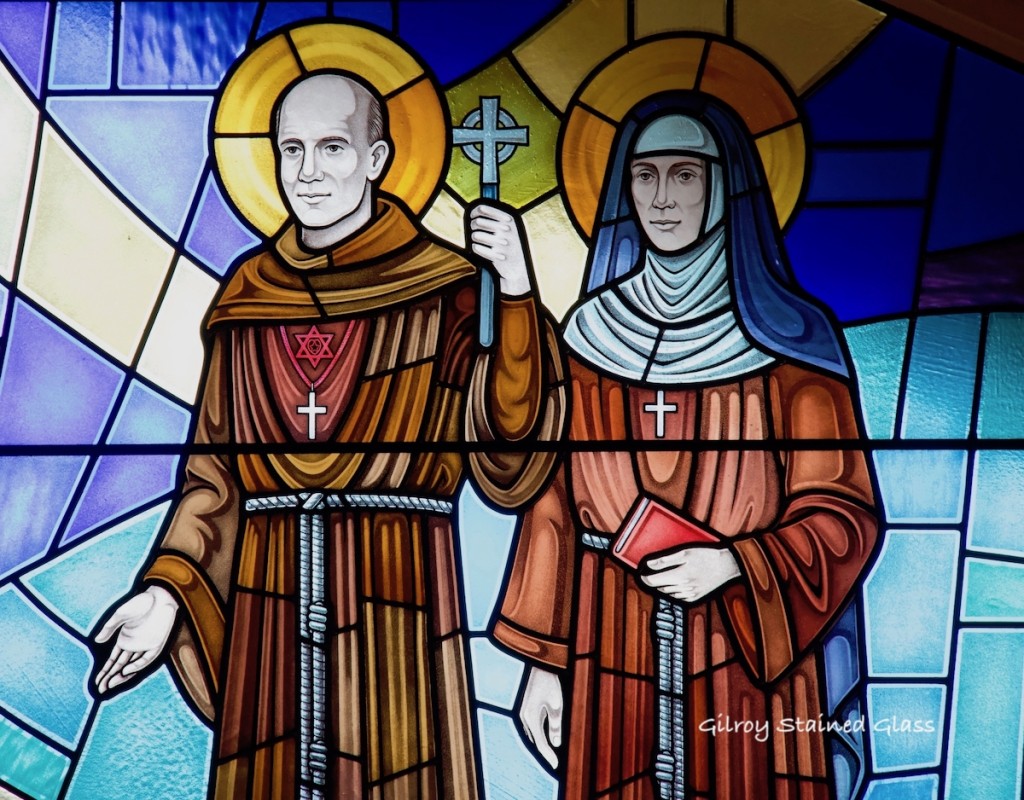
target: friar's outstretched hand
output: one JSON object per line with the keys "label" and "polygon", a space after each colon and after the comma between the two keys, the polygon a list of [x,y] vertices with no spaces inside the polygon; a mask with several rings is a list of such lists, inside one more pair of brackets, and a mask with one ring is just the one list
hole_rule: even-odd
{"label": "friar's outstretched hand", "polygon": [[471,207],[467,219],[468,239],[473,252],[491,263],[498,275],[501,294],[508,296],[520,296],[530,292],[531,285],[524,242],[525,236],[521,223],[510,211],[490,201],[479,201]]}
{"label": "friar's outstretched hand", "polygon": [[525,734],[540,756],[554,769],[558,767],[558,758],[555,749],[561,746],[562,732],[563,696],[560,679],[557,674],[539,667],[532,667],[529,672],[519,707],[519,718]]}
{"label": "friar's outstretched hand", "polygon": [[117,639],[108,658],[95,677],[97,692],[101,695],[131,680],[148,667],[161,654],[173,629],[178,608],[178,602],[170,592],[159,586],[149,586],[120,605],[95,637],[97,643],[106,643],[117,631]]}

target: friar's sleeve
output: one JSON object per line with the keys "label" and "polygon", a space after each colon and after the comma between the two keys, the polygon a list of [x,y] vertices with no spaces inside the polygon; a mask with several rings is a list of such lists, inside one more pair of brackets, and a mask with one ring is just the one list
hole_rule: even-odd
{"label": "friar's sleeve", "polygon": [[524,506],[544,488],[558,461],[557,443],[563,438],[567,423],[566,372],[553,322],[546,316],[533,295],[517,299],[502,298],[499,304],[496,337],[492,348],[483,350],[476,346],[465,411],[465,438],[469,446],[467,459],[475,485],[487,498],[500,507],[512,509]]}
{"label": "friar's sleeve", "polygon": [[[730,542],[743,574],[741,580],[728,586],[722,597],[723,608],[750,669],[761,679],[770,682],[785,673],[817,640],[849,600],[874,552],[878,533],[878,518],[867,458],[858,441],[862,435],[849,388],[844,382],[787,365],[774,371],[769,381],[776,438],[788,443],[780,454],[784,470],[784,497],[778,520],[771,528]],[[799,448],[800,439],[816,441],[806,449]],[[822,441],[836,441],[836,448],[821,447]]]}
{"label": "friar's sleeve", "polygon": [[214,332],[208,343],[208,359],[193,439],[194,447],[186,462],[183,485],[173,518],[159,545],[156,558],[144,576],[144,582],[161,584],[175,595],[187,624],[179,626],[179,632],[171,647],[171,659],[196,705],[208,716],[212,715],[212,696],[216,694],[224,637],[225,607],[229,591],[232,561],[239,517],[239,495],[228,457],[220,446],[228,443],[230,438],[229,405],[230,399],[228,350],[231,333],[221,330]]}
{"label": "friar's sleeve", "polygon": [[554,478],[546,489],[524,514],[517,538],[511,575],[491,631],[495,640],[529,660],[552,668],[565,668],[569,661],[570,620],[575,607],[573,595],[577,537],[574,532],[565,483],[565,465],[557,469]]}

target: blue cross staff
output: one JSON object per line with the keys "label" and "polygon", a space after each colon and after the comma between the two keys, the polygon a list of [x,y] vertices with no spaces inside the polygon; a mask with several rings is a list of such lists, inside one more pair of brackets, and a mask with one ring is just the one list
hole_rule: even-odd
{"label": "blue cross staff", "polygon": [[[499,165],[511,158],[518,146],[528,146],[529,127],[518,126],[515,119],[505,110],[500,107],[500,97],[480,97],[480,106],[467,114],[460,126],[453,129],[453,141],[473,163],[480,165],[480,196],[485,199],[497,200],[499,196]],[[481,273],[480,326],[479,338],[482,346],[488,347],[493,343],[495,295],[494,277],[486,267]]]}

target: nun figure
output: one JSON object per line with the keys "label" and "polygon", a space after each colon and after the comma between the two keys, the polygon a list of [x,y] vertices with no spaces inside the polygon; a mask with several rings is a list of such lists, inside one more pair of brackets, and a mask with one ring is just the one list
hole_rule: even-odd
{"label": "nun figure", "polygon": [[741,118],[718,100],[696,92],[677,92],[650,97],[627,115],[612,148],[589,266],[589,290],[568,317],[564,333],[572,385],[572,419],[566,458],[550,484],[523,517],[509,577],[491,632],[500,644],[529,661],[518,707],[523,733],[559,777],[564,798],[833,798],[823,681],[822,637],[848,604],[874,551],[879,520],[845,353],[828,314],[798,289],[790,273],[763,168]]}

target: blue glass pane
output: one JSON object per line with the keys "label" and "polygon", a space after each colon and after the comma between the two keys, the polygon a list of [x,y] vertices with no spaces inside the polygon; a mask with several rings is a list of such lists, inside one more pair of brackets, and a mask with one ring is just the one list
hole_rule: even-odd
{"label": "blue glass pane", "polygon": [[473,677],[477,699],[503,708],[512,709],[522,677],[524,666],[522,661],[511,656],[498,649],[484,637],[474,637],[470,643]]}
{"label": "blue glass pane", "polygon": [[853,602],[827,634],[824,645],[827,704],[827,714],[834,714],[838,706],[857,684],[860,678],[857,621],[858,602]]}
{"label": "blue glass pane", "polygon": [[939,765],[943,731],[946,689],[945,685],[925,685],[896,684],[870,686],[868,690],[868,706],[872,729],[871,744],[875,770],[881,772]]}
{"label": "blue glass pane", "polygon": [[9,296],[9,292],[7,288],[0,283],[0,339],[3,335],[3,327],[6,320]]}
{"label": "blue glass pane", "polygon": [[[148,216],[165,231],[176,238],[180,234],[207,159],[206,129],[213,100],[189,98],[89,98],[55,98],[48,101],[47,107],[57,123],[107,177]],[[154,159],[160,162],[159,177],[153,173]]]}
{"label": "blue glass pane", "polygon": [[937,800],[938,794],[938,776],[926,775],[876,781],[872,783],[865,800]]}
{"label": "blue glass pane", "polygon": [[868,641],[868,666],[871,675],[918,675],[941,676],[946,674],[950,641],[960,536],[958,532],[925,532],[889,531],[877,562],[865,584],[865,628]]}
{"label": "blue glass pane", "polygon": [[890,522],[909,523],[933,522],[940,523],[959,523],[962,515],[967,456],[964,451],[912,451],[879,451],[874,453],[876,471],[882,494],[886,517]]}
{"label": "blue glass pane", "polygon": [[0,379],[0,444],[81,444],[97,442],[123,378],[121,371],[74,339],[20,301],[15,302],[6,359]]}
{"label": "blue glass pane", "polygon": [[1024,438],[1024,394],[1021,390],[1021,377],[1024,373],[1024,314],[992,314],[989,319],[986,341],[978,425],[978,436],[985,438]]}
{"label": "blue glass pane", "polygon": [[58,616],[85,636],[91,634],[99,620],[115,601],[130,590],[168,509],[169,505],[165,504],[112,529],[65,553],[25,577],[24,582],[35,595]]}
{"label": "blue glass pane", "polygon": [[1020,144],[1024,139],[1024,75],[960,48],[956,56],[956,69],[943,152],[928,241],[928,250],[941,250],[999,238],[1024,231],[1024,221],[1020,214],[1019,190],[1024,180],[1024,160],[1020,156]]}
{"label": "blue glass pane", "polygon": [[261,17],[257,36],[261,37],[271,31],[295,21],[326,16],[326,2],[268,2]]}
{"label": "blue glass pane", "polygon": [[831,754],[834,772],[834,783],[836,791],[836,800],[854,800],[858,798],[866,775],[867,768],[865,737],[866,721],[861,711],[860,698],[856,695],[850,697],[839,712],[834,717],[835,722],[842,726],[840,730],[830,732],[826,734],[828,750]]}
{"label": "blue glass pane", "polygon": [[0,780],[28,795],[39,800],[56,800],[69,764],[68,759],[0,715]]}
{"label": "blue glass pane", "polygon": [[463,577],[469,628],[473,630],[485,630],[498,596],[510,549],[515,525],[515,516],[495,512],[487,507],[468,484],[459,497],[457,527],[460,534]]}
{"label": "blue glass pane", "polygon": [[0,48],[10,61],[19,75],[23,78],[35,94],[39,95],[42,84],[43,51],[49,4],[44,2],[0,2]]}
{"label": "blue glass pane", "polygon": [[398,34],[430,64],[442,84],[447,85],[490,59],[495,52],[514,42],[557,7],[563,5],[560,0],[521,0],[503,13],[457,0],[408,0],[399,3]]}
{"label": "blue glass pane", "polygon": [[965,563],[966,568],[961,618],[966,621],[980,622],[985,621],[1009,621],[1024,622],[1024,564],[1015,564],[968,558]]}
{"label": "blue glass pane", "polygon": [[19,591],[10,586],[0,590],[0,640],[5,644],[0,650],[0,703],[12,714],[44,732],[61,744],[70,748],[77,747],[92,701],[86,687],[92,667],[92,658],[87,648],[44,617]]}
{"label": "blue glass pane", "polygon": [[947,799],[952,800],[1019,800],[1021,788],[1020,758],[1024,743],[1024,727],[1022,721],[1021,677],[1024,673],[1024,633],[1009,631],[963,631],[960,635],[950,739],[950,753],[947,763]]}
{"label": "blue glass pane", "polygon": [[99,798],[205,798],[212,745],[212,734],[206,726],[200,723],[181,698],[165,669],[160,669],[136,687],[103,702],[96,717],[66,796],[67,800],[95,800]]}
{"label": "blue glass pane", "polygon": [[905,313],[911,309],[916,285],[923,214],[922,209],[872,207],[836,209],[807,208],[798,215],[786,237],[786,244],[795,274],[803,287],[830,306],[843,322],[883,315]]}
{"label": "blue glass pane", "polygon": [[807,198],[808,202],[823,201],[859,201],[914,200],[923,199],[927,193],[931,152],[927,150],[893,151],[819,151],[814,154]]}
{"label": "blue glass pane", "polygon": [[136,381],[130,386],[107,441],[116,444],[183,443],[186,439],[191,415],[186,409],[164,398],[142,384]]}
{"label": "blue glass pane", "polygon": [[120,456],[116,455],[102,455],[99,459],[72,520],[62,540],[62,545],[76,540],[107,522],[167,493],[174,488],[178,457],[161,455]]}
{"label": "blue glass pane", "polygon": [[46,552],[69,505],[71,497],[87,465],[86,457],[37,457],[21,456],[0,458],[0,518],[3,522],[0,528],[0,577],[3,577]]}
{"label": "blue glass pane", "polygon": [[893,438],[905,351],[908,325],[907,320],[896,320],[845,329],[845,334],[857,376],[866,432],[870,438]]}
{"label": "blue glass pane", "polygon": [[905,398],[902,437],[907,438],[965,438],[970,431],[981,317],[973,314],[921,318],[917,319]]}
{"label": "blue glass pane", "polygon": [[59,2],[55,25],[55,39],[50,77],[50,88],[105,88],[110,85],[114,10],[112,2]]}
{"label": "blue glass pane", "polygon": [[487,711],[479,711],[481,754],[486,797],[490,800],[543,800],[556,797],[557,783],[539,764],[536,758],[527,749],[511,718]]}
{"label": "blue glass pane", "polygon": [[120,86],[133,87],[216,88],[235,59],[242,51],[250,31],[258,3],[172,2],[125,2],[122,13]]}
{"label": "blue glass pane", "polygon": [[1021,510],[1024,506],[1024,451],[980,451],[976,454],[968,526],[968,546],[976,549],[1018,555],[1024,554],[1024,537],[1021,533]]}
{"label": "blue glass pane", "polygon": [[348,20],[357,20],[371,23],[387,30],[393,30],[393,20],[392,3],[385,0],[341,0],[333,3],[333,12],[336,17]]}
{"label": "blue glass pane", "polygon": [[904,140],[928,139],[934,135],[943,62],[948,46],[944,41],[918,28],[891,18],[860,53],[810,97],[806,107],[810,118],[812,141]]}
{"label": "blue glass pane", "polygon": [[259,239],[246,229],[225,200],[215,180],[211,176],[206,184],[197,214],[185,244],[187,249],[205,264],[221,275],[225,274],[236,258],[259,243]]}

